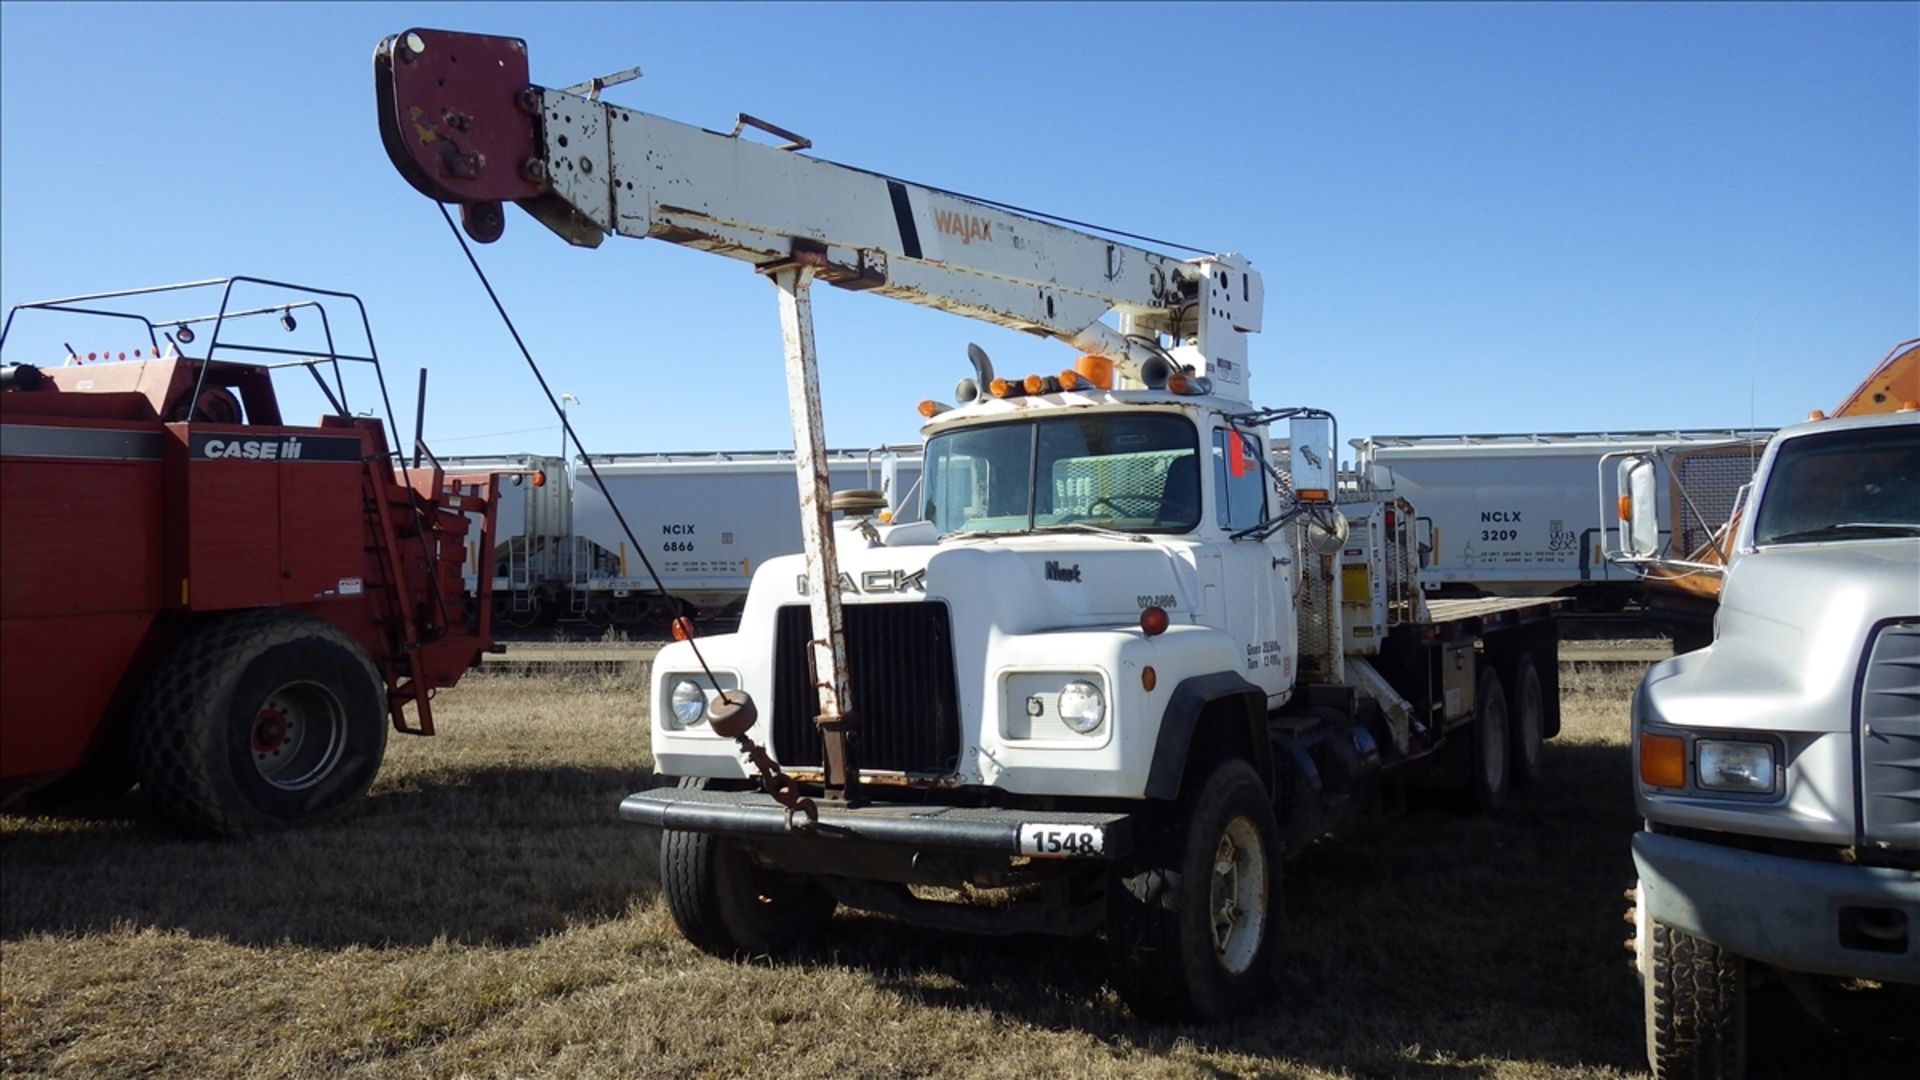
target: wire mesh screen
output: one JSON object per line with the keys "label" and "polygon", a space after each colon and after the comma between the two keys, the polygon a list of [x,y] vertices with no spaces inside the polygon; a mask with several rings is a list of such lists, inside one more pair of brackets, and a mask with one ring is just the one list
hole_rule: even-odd
{"label": "wire mesh screen", "polygon": [[1166,496],[1168,472],[1178,460],[1184,469],[1193,452],[1185,450],[1063,459],[1054,463],[1051,476],[1052,504],[1053,513],[1152,517],[1158,514]]}
{"label": "wire mesh screen", "polygon": [[1322,681],[1332,678],[1336,672],[1335,656],[1339,646],[1334,633],[1337,624],[1333,591],[1334,575],[1337,571],[1334,555],[1319,555],[1308,552],[1302,562],[1304,569],[1301,583],[1299,625],[1299,646],[1302,670]]}
{"label": "wire mesh screen", "polygon": [[1759,448],[1741,445],[1688,451],[1674,455],[1673,467],[1674,487],[1669,513],[1672,524],[1672,548],[1680,554],[1695,552],[1711,541],[1713,532],[1725,524],[1732,513],[1739,488],[1751,481],[1758,458]]}

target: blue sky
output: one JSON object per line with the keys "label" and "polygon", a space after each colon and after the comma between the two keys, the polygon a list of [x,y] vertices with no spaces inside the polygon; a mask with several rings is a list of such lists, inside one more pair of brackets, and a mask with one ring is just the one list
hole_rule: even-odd
{"label": "blue sky", "polygon": [[[377,139],[370,57],[379,38],[417,24],[525,37],[535,82],[557,86],[639,64],[647,75],[606,95],[636,109],[724,131],[743,110],[812,136],[817,156],[1253,259],[1267,279],[1266,329],[1251,345],[1255,400],[1335,409],[1345,435],[1427,432],[1612,430],[1786,423],[1836,403],[1895,341],[1920,333],[1920,6],[1900,5],[1045,5],[967,6],[167,5],[0,5],[0,302],[243,272],[356,292],[366,300],[403,428],[410,428],[415,368],[431,368],[427,436],[442,454],[558,448],[557,427],[434,208],[394,173]],[[576,251],[513,210],[505,239],[479,254],[555,387],[581,398],[572,418],[593,451],[768,448],[789,444],[773,290],[742,264],[648,240]],[[1055,371],[1072,361],[1067,347],[878,298],[819,289],[815,300],[829,443],[852,447],[913,438],[921,397],[948,398],[974,340],[1006,371]]]}

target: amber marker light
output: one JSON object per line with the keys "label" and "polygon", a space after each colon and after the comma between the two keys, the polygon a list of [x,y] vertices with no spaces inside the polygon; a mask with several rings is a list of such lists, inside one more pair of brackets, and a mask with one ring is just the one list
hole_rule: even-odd
{"label": "amber marker light", "polygon": [[1168,630],[1170,620],[1166,611],[1158,606],[1149,606],[1142,610],[1140,616],[1140,627],[1147,637],[1159,636]]}
{"label": "amber marker light", "polygon": [[1057,378],[1062,390],[1073,390],[1079,388],[1084,379],[1069,368],[1060,372]]}
{"label": "amber marker light", "polygon": [[1094,387],[1103,390],[1112,390],[1113,366],[1109,359],[1089,354],[1078,358],[1075,365],[1075,371]]}
{"label": "amber marker light", "polygon": [[1141,682],[1144,690],[1150,692],[1154,690],[1157,684],[1157,673],[1151,665],[1142,668]]}
{"label": "amber marker light", "polygon": [[1684,788],[1686,775],[1685,752],[1685,739],[1679,736],[1642,733],[1640,739],[1639,770],[1641,781],[1649,786],[1667,788]]}
{"label": "amber marker light", "polygon": [[1013,391],[1013,384],[1003,378],[994,378],[989,385],[990,392],[996,397],[1005,398],[1011,395]]}
{"label": "amber marker light", "polygon": [[1618,497],[1617,504],[1617,513],[1620,520],[1625,521],[1630,520],[1631,514],[1631,497],[1623,494]]}
{"label": "amber marker light", "polygon": [[534,487],[542,487],[546,482],[546,475],[544,470],[537,470],[532,475],[531,482]]}
{"label": "amber marker light", "polygon": [[1189,381],[1184,373],[1175,372],[1168,377],[1165,384],[1165,389],[1176,394],[1186,394],[1189,390]]}
{"label": "amber marker light", "polygon": [[932,399],[925,399],[918,403],[917,410],[920,415],[926,418],[932,418],[938,411],[937,405]]}

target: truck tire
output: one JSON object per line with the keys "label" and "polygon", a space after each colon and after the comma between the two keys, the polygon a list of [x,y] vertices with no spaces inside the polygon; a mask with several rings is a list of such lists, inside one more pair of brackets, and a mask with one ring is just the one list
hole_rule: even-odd
{"label": "truck tire", "polygon": [[1746,1022],[1746,984],[1744,960],[1710,942],[1650,918],[1645,925],[1650,938],[1643,988],[1647,1056],[1655,1080],[1737,1080],[1745,1074]]}
{"label": "truck tire", "polygon": [[[671,916],[684,938],[701,950],[723,958],[779,954],[808,939],[827,925],[838,903],[818,882],[807,876],[788,874],[758,866],[744,849],[726,838],[704,833],[664,829],[660,843],[661,888]],[[680,786],[701,786],[697,780],[690,785],[684,777]]]}
{"label": "truck tire", "polygon": [[1184,805],[1183,818],[1171,824],[1169,841],[1148,855],[1141,871],[1121,881],[1110,898],[1107,936],[1113,954],[1115,987],[1134,1013],[1145,1018],[1219,1020],[1257,1005],[1271,981],[1277,926],[1280,842],[1270,797],[1254,768],[1242,759],[1230,759],[1217,766]]}
{"label": "truck tire", "polygon": [[339,813],[364,794],[379,769],[387,738],[385,682],[363,649],[339,628],[322,620],[285,611],[260,610],[224,618],[189,637],[163,661],[142,695],[135,720],[134,757],[141,786],[165,816],[193,831],[239,836],[320,820]]}
{"label": "truck tire", "polygon": [[1545,718],[1545,704],[1541,679],[1532,656],[1521,652],[1514,659],[1508,670],[1507,703],[1509,707],[1511,786],[1524,788],[1538,779],[1542,771]]}
{"label": "truck tire", "polygon": [[1467,781],[1460,793],[1460,807],[1467,812],[1491,815],[1499,813],[1507,802],[1511,778],[1511,745],[1508,703],[1498,674],[1492,665],[1482,663],[1477,676],[1475,713],[1468,730],[1467,747]]}

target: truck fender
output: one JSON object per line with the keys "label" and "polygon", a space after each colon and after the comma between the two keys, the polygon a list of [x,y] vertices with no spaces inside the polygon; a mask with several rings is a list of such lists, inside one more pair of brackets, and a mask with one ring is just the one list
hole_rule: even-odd
{"label": "truck fender", "polygon": [[[1273,781],[1272,753],[1265,727],[1265,694],[1260,688],[1232,671],[1189,676],[1173,689],[1160,724],[1145,792],[1150,799],[1170,800],[1178,798],[1202,716],[1208,716],[1210,707],[1220,706],[1212,715],[1230,717],[1229,723],[1245,725],[1242,730],[1223,733],[1229,740],[1244,737],[1249,760],[1270,792]],[[1210,719],[1208,726],[1213,728],[1218,722]]]}

